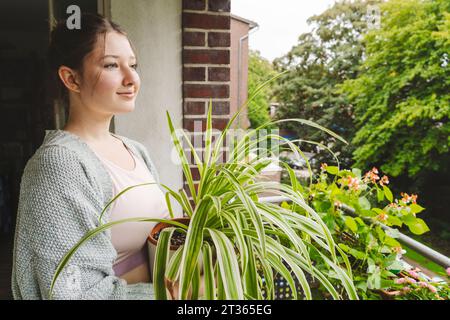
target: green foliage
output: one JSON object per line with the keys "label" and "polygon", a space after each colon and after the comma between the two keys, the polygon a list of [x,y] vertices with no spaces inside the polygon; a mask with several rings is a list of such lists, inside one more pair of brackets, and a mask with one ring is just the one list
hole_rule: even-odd
{"label": "green foliage", "polygon": [[[173,269],[179,269],[179,274],[171,273],[174,278],[165,278],[167,283],[179,283],[178,299],[186,299],[200,297],[199,261],[203,261],[206,293],[206,297],[216,299],[251,299],[274,298],[273,284],[270,280],[274,274],[281,274],[290,286],[294,299],[301,298],[311,299],[310,285],[305,276],[305,272],[316,278],[335,300],[344,297],[351,299],[358,299],[352,280],[349,266],[344,267],[339,264],[339,259],[346,260],[346,254],[340,251],[337,255],[337,248],[328,229],[318,214],[309,207],[295,188],[268,181],[260,181],[258,178],[262,170],[270,164],[267,158],[250,159],[247,155],[258,152],[261,138],[257,138],[257,130],[251,130],[245,134],[232,151],[229,160],[222,164],[222,142],[232,124],[244,106],[231,119],[216,141],[212,143],[212,110],[211,105],[208,112],[204,155],[203,160],[190,143],[189,137],[183,131],[179,137],[168,114],[169,126],[173,141],[183,162],[183,171],[192,192],[193,203],[177,200],[176,192],[164,186],[174,197],[191,219],[186,231],[186,239],[181,255],[175,267],[175,256],[169,260],[165,259],[168,253],[155,258],[155,269],[162,270],[171,265]],[[276,192],[288,197],[298,206],[309,213],[305,221],[290,211],[276,205],[259,201],[261,194],[268,191]],[[308,249],[312,242],[317,244],[315,253],[333,269],[334,276],[343,292],[338,292],[328,280],[327,276],[312,264],[314,258]],[[194,156],[196,166],[200,174],[200,180],[197,188],[193,188],[193,180],[190,174],[190,167],[184,165],[185,152],[181,145],[182,140],[187,143]],[[156,298],[165,298],[166,289],[172,291],[170,287],[155,285]],[[301,284],[302,291],[298,293],[295,287],[295,281]],[[158,242],[157,250],[162,246],[168,251],[168,244]],[[280,136],[272,135],[272,139],[284,141]],[[303,228],[305,223],[310,224],[310,229]],[[154,279],[154,284],[159,284],[158,279]],[[304,235],[313,240],[306,241]]]}
{"label": "green foliage", "polygon": [[[408,188],[409,192],[421,192],[423,200],[433,215],[442,217],[450,204],[448,195],[450,174],[450,125],[449,120],[450,106],[450,2],[443,0],[392,0],[388,1],[341,1],[321,14],[310,18],[309,23],[314,27],[313,31],[300,35],[298,43],[287,55],[274,61],[276,69],[289,71],[279,82],[276,92],[280,105],[277,117],[310,119],[336,132],[350,142],[349,147],[335,142],[333,138],[292,123],[285,124],[281,127],[294,131],[301,139],[318,141],[329,147],[337,154],[344,167],[355,166],[367,170],[373,166],[379,167],[395,179],[395,192]],[[381,28],[368,30],[365,17],[367,4],[380,6],[381,12]],[[305,146],[304,151],[320,152],[316,157],[321,162],[333,162],[325,149]],[[377,196],[385,197],[381,190]]]}
{"label": "green foliage", "polygon": [[[249,55],[248,72],[248,90],[249,96],[256,90],[258,86],[276,75],[276,74],[271,63],[262,57],[258,51],[250,51]],[[256,128],[264,124],[270,120],[270,101],[273,95],[273,84],[269,84],[251,101],[249,102],[247,115],[250,122],[250,128]]]}
{"label": "green foliage", "polygon": [[435,172],[448,173],[450,158],[450,106],[450,66],[448,62],[450,50],[450,2],[446,0],[391,0],[381,5],[382,14],[381,28],[368,32],[364,39],[366,50],[366,59],[361,67],[357,78],[347,80],[342,87],[355,106],[357,129],[353,142],[356,148],[354,152],[355,166],[366,168],[376,165],[392,176],[406,175],[412,179],[417,178],[420,173]]}
{"label": "green foliage", "polygon": [[[424,210],[417,202],[417,196],[402,193],[400,198],[394,199],[391,191],[387,186],[389,180],[387,176],[379,177],[378,170],[374,168],[362,176],[360,169],[346,170],[340,170],[334,167],[323,164],[319,175],[316,181],[308,187],[301,188],[303,195],[320,215],[330,229],[334,238],[340,249],[349,255],[353,276],[359,295],[365,299],[381,299],[387,296],[399,299],[447,299],[450,291],[448,283],[432,283],[427,281],[420,274],[419,270],[407,270],[407,266],[402,262],[401,257],[405,252],[400,244],[396,239],[399,234],[398,229],[390,228],[385,230],[381,227],[381,223],[391,227],[400,227],[405,226],[414,233],[421,234],[429,230],[425,222],[416,215]],[[329,268],[325,265],[320,265],[321,270],[326,273]],[[290,207],[285,202],[284,207]],[[303,213],[302,209],[296,212]],[[290,208],[295,210],[295,205]]]}
{"label": "green foliage", "polygon": [[[277,70],[290,70],[285,76],[280,78],[279,85],[276,90],[276,96],[280,103],[277,118],[300,118],[312,120],[325,127],[329,128],[347,140],[352,140],[354,133],[354,114],[353,105],[337,90],[337,86],[348,79],[353,79],[357,76],[364,52],[364,47],[360,40],[367,28],[366,16],[368,4],[374,4],[380,1],[343,1],[337,2],[330,8],[321,14],[308,19],[308,23],[312,25],[313,31],[300,35],[296,46],[285,56],[274,61]],[[294,131],[301,139],[318,141],[327,146],[332,146],[344,166],[350,166],[351,162],[352,146],[337,144],[333,138],[304,126],[299,126],[292,123],[287,123],[282,127]],[[329,152],[320,152],[319,157],[321,162],[330,162]]]}

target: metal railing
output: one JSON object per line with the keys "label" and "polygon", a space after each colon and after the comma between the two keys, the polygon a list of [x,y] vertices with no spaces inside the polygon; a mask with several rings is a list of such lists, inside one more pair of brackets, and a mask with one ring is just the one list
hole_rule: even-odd
{"label": "metal railing", "polygon": [[[418,253],[439,265],[445,268],[450,267],[450,258],[421,243],[402,233],[398,232],[397,240]],[[284,201],[288,202],[292,201],[289,198],[280,196],[271,196],[267,197],[262,197],[258,199],[262,202],[279,203]],[[353,208],[344,204],[341,204],[341,209],[346,213],[353,216],[357,216]],[[397,230],[389,227],[381,223],[376,221],[375,223],[380,225],[385,231],[390,231]],[[373,224],[374,222],[368,218],[360,217],[363,219]]]}

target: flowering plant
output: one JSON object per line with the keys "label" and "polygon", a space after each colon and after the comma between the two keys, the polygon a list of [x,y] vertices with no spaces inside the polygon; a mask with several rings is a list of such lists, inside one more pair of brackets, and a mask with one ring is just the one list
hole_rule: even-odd
{"label": "flowering plant", "polygon": [[384,294],[398,300],[411,300],[415,299],[422,300],[450,300],[450,288],[446,282],[433,282],[429,281],[421,274],[421,270],[419,268],[415,268],[401,273],[401,277],[394,280],[390,287],[389,291],[384,291]]}
{"label": "flowering plant", "polygon": [[[364,299],[381,299],[389,295],[397,299],[448,299],[449,285],[440,283],[430,283],[418,276],[417,270],[410,271],[415,277],[399,278],[409,267],[401,258],[406,251],[396,239],[400,235],[397,229],[383,228],[381,224],[391,227],[400,227],[405,226],[413,233],[419,235],[430,230],[424,220],[416,216],[425,209],[417,203],[418,196],[401,193],[401,198],[395,199],[388,186],[389,178],[385,175],[380,175],[377,168],[373,168],[363,175],[359,169],[341,170],[336,166],[330,166],[322,163],[316,180],[307,187],[300,188],[304,197],[322,218],[331,231],[334,238],[340,248],[349,255],[355,284],[358,290],[358,295]],[[325,264],[317,266],[325,273],[332,277],[333,271]],[[289,207],[301,214],[305,211],[283,202],[283,207]],[[349,208],[353,208],[355,212],[350,213]]]}
{"label": "flowering plant", "polygon": [[[355,208],[358,215],[378,221],[388,226],[402,227],[404,225],[408,227],[411,232],[417,235],[420,235],[430,230],[423,219],[417,217],[418,212],[419,213],[425,209],[417,203],[418,196],[414,194],[401,193],[401,199],[394,199],[392,192],[388,186],[389,182],[389,178],[385,175],[380,178],[378,168],[373,168],[362,176],[360,169],[346,170],[339,170],[338,167],[322,164],[318,183],[313,186],[311,190],[313,193],[328,192],[333,199],[333,204],[339,208],[341,202]],[[328,175],[334,176],[333,182],[327,185]],[[353,225],[351,217],[347,217],[348,223]]]}

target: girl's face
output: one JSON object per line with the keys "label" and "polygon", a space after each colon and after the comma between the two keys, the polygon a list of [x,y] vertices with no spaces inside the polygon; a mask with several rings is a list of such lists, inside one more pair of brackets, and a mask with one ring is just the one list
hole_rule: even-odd
{"label": "girl's face", "polygon": [[[99,36],[94,49],[84,60],[83,65],[83,75],[80,87],[80,98],[84,106],[106,115],[111,115],[129,112],[134,110],[136,97],[140,87],[140,79],[136,69],[137,65],[135,55],[126,36],[116,32],[108,32],[105,36]],[[102,45],[105,38],[104,46]]]}

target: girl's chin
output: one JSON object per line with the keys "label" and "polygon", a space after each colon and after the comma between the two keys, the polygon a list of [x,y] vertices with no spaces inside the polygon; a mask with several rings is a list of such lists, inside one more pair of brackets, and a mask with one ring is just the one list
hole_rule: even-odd
{"label": "girl's chin", "polygon": [[116,107],[114,113],[117,114],[128,113],[134,111],[135,107],[135,104],[133,103],[128,105],[126,105],[122,104]]}

